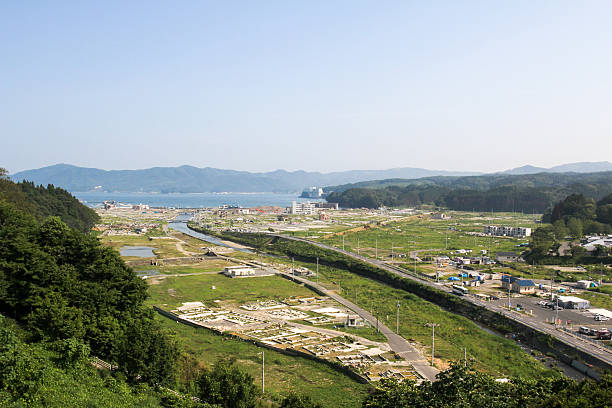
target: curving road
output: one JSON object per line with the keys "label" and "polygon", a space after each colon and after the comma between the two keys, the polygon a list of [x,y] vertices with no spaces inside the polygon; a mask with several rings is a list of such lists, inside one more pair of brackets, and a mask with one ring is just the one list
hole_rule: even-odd
{"label": "curving road", "polygon": [[[560,341],[570,346],[588,354],[607,364],[612,370],[612,350],[606,348],[600,345],[567,332],[555,329],[547,323],[509,311],[502,307],[483,301],[471,296],[465,296],[464,299],[471,303],[501,314],[509,318],[533,329],[550,335]],[[386,264],[385,262],[360,255],[325,244],[296,237],[273,234],[278,237],[291,240],[304,242],[325,249],[331,250],[380,268],[405,278],[411,279],[428,286],[433,287],[439,290],[451,293],[452,289],[444,285],[438,284],[434,282],[426,280],[408,273],[401,268]]]}
{"label": "curving road", "polygon": [[315,288],[320,292],[333,299],[356,313],[363,319],[367,321],[374,327],[378,327],[379,331],[387,338],[387,342],[392,350],[410,363],[419,374],[430,381],[435,381],[436,375],[440,372],[434,367],[430,366],[428,362],[417,349],[412,346],[409,342],[402,337],[396,334],[373,315],[362,308],[321,285],[305,278],[296,276],[282,272],[278,272],[287,276],[291,279],[308,285]]}

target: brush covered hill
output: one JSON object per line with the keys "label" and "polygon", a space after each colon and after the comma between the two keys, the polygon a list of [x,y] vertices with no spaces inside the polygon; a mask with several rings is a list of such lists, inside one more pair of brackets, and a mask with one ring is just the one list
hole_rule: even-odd
{"label": "brush covered hill", "polygon": [[587,197],[598,199],[612,192],[612,171],[591,173],[545,173],[522,175],[498,174],[464,177],[430,177],[412,180],[398,179],[371,181],[325,188],[329,193],[326,199],[330,202],[337,202],[342,208],[376,208],[382,206],[414,206],[424,204],[433,204],[455,210],[478,211],[517,211],[542,213],[570,194],[582,194]]}
{"label": "brush covered hill", "polygon": [[81,203],[66,190],[50,185],[46,187],[26,181],[15,183],[6,177],[7,171],[0,167],[0,199],[13,204],[17,207],[27,212],[40,221],[49,216],[57,216],[69,226],[82,232],[87,232],[100,220],[95,211],[87,207]]}

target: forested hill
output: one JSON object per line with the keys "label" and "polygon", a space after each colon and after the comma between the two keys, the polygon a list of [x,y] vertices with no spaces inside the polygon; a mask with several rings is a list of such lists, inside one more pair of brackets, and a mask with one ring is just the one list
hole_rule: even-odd
{"label": "forested hill", "polygon": [[10,203],[34,216],[37,220],[41,221],[49,216],[57,216],[69,226],[82,232],[86,232],[90,230],[99,219],[98,215],[91,209],[82,204],[66,190],[49,185],[46,187],[42,186],[37,186],[32,182],[26,182],[14,183],[6,177],[6,171],[0,168],[0,200],[3,199]]}
{"label": "forested hill", "polygon": [[432,177],[415,180],[381,180],[326,188],[330,193],[326,199],[331,202],[337,202],[341,207],[354,208],[358,207],[375,208],[381,206],[413,206],[423,204],[434,204],[456,210],[497,211],[517,211],[542,213],[570,194],[578,193],[590,198],[599,199],[612,192],[612,172],[599,172],[582,174],[570,173],[545,173],[526,175],[507,175],[501,174],[467,177]]}

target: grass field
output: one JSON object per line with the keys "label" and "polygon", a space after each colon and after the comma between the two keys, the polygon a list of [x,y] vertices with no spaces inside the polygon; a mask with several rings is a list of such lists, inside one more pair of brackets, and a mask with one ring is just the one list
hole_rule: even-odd
{"label": "grass field", "polygon": [[[434,250],[430,253],[447,253],[455,249],[472,249],[474,254],[478,254],[480,250],[489,250],[493,253],[501,251],[521,251],[515,246],[529,239],[517,239],[506,237],[484,237],[471,235],[467,232],[482,232],[485,225],[516,225],[528,227],[535,227],[536,216],[507,213],[476,213],[450,212],[451,219],[435,220],[425,217],[421,218],[412,217],[408,220],[390,222],[384,225],[370,228],[357,232],[351,232],[344,234],[344,248],[356,252],[358,247],[361,254],[373,257],[378,253],[379,258],[391,259],[392,249],[394,254],[405,254],[417,250]],[[320,236],[319,241],[341,248],[343,239],[342,235]]]}
{"label": "grass field", "polygon": [[[197,275],[167,278],[149,286],[150,297],[146,302],[169,309],[189,301],[201,301],[210,306],[215,306],[214,300],[220,300],[220,305],[239,304],[260,299],[276,299],[280,300],[293,296],[311,296],[315,293],[302,286],[280,277],[240,278],[233,279],[220,275]],[[266,390],[279,395],[291,391],[309,395],[315,400],[327,407],[358,407],[362,398],[370,387],[355,381],[325,364],[305,358],[287,356],[271,350],[266,350]],[[222,336],[206,329],[197,329],[173,322],[168,319],[158,316],[159,321],[174,332],[182,350],[190,354],[207,365],[211,365],[221,359],[234,359],[239,367],[253,375],[258,385],[261,381],[261,354],[262,349],[250,343]]]}
{"label": "grass field", "polygon": [[[321,403],[324,407],[345,408],[355,408],[361,406],[361,401],[366,395],[371,386],[359,383],[323,363],[317,362],[306,358],[288,356],[265,348],[265,377],[266,393],[280,395],[286,394],[291,391],[308,395],[315,401]],[[257,385],[261,385],[261,356],[262,348],[247,342],[233,339],[217,334],[205,329],[198,329],[176,323],[166,318],[158,316],[158,320],[167,328],[173,331],[181,349],[192,355],[205,364],[211,366],[218,361],[224,359],[230,359],[235,360],[238,366],[253,376]]]}
{"label": "grass field", "polygon": [[585,291],[576,296],[584,299],[589,300],[593,308],[604,308],[612,311],[612,298],[609,294],[603,293],[599,293],[591,291]]}
{"label": "grass field", "polygon": [[[177,248],[177,243],[185,251],[191,253],[202,253],[201,247],[206,246],[204,242],[187,236],[183,234],[173,234],[187,243],[182,243],[171,236],[165,238],[155,239],[151,239],[146,235],[123,235],[101,236],[100,240],[103,244],[114,248],[118,250],[124,246],[145,246],[154,248],[153,251],[157,258],[165,258],[184,257],[188,255]],[[131,257],[126,259],[139,259]]]}
{"label": "grass field", "polygon": [[[415,341],[425,356],[431,356],[431,341],[432,329],[425,324],[432,323],[441,324],[436,330],[436,345],[435,354],[437,368],[446,368],[450,361],[463,359],[464,347],[478,369],[499,376],[516,376],[521,375],[531,377],[553,374],[539,362],[524,352],[512,341],[487,332],[468,319],[445,310],[412,294],[354,274],[347,271],[320,265],[319,282],[331,290],[336,290],[344,297],[356,303],[365,309],[379,315],[380,320],[390,328],[395,329],[396,319],[396,303],[400,300],[400,334],[407,339]],[[367,334],[368,328],[364,328],[364,333],[358,334],[377,341],[375,330]],[[316,265],[296,261],[296,266],[303,266],[316,271]],[[286,260],[282,263],[291,263]]]}
{"label": "grass field", "polygon": [[150,297],[147,302],[152,305],[167,305],[171,307],[180,306],[183,302],[200,301],[209,306],[214,306],[213,300],[218,300],[222,303],[240,304],[256,300],[271,299],[281,300],[293,296],[311,296],[315,294],[305,287],[292,282],[286,279],[276,276],[252,278],[229,278],[223,275],[216,274],[212,275],[200,275],[177,277],[168,277],[156,283],[155,278],[149,280],[150,284],[149,291]]}
{"label": "grass field", "polygon": [[154,265],[134,266],[133,269],[140,271],[148,271],[146,270],[156,271],[162,274],[183,274],[205,272],[221,272],[225,266],[234,266],[237,264],[220,259],[210,257],[212,258],[206,259],[196,264],[182,265],[174,265],[162,266]]}

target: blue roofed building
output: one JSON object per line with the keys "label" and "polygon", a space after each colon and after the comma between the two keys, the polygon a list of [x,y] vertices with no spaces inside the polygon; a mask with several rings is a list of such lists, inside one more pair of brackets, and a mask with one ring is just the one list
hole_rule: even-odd
{"label": "blue roofed building", "polygon": [[524,294],[525,293],[534,293],[536,286],[532,280],[519,278],[507,275],[503,275],[501,279],[502,283],[502,288],[506,290],[510,289],[512,292]]}

